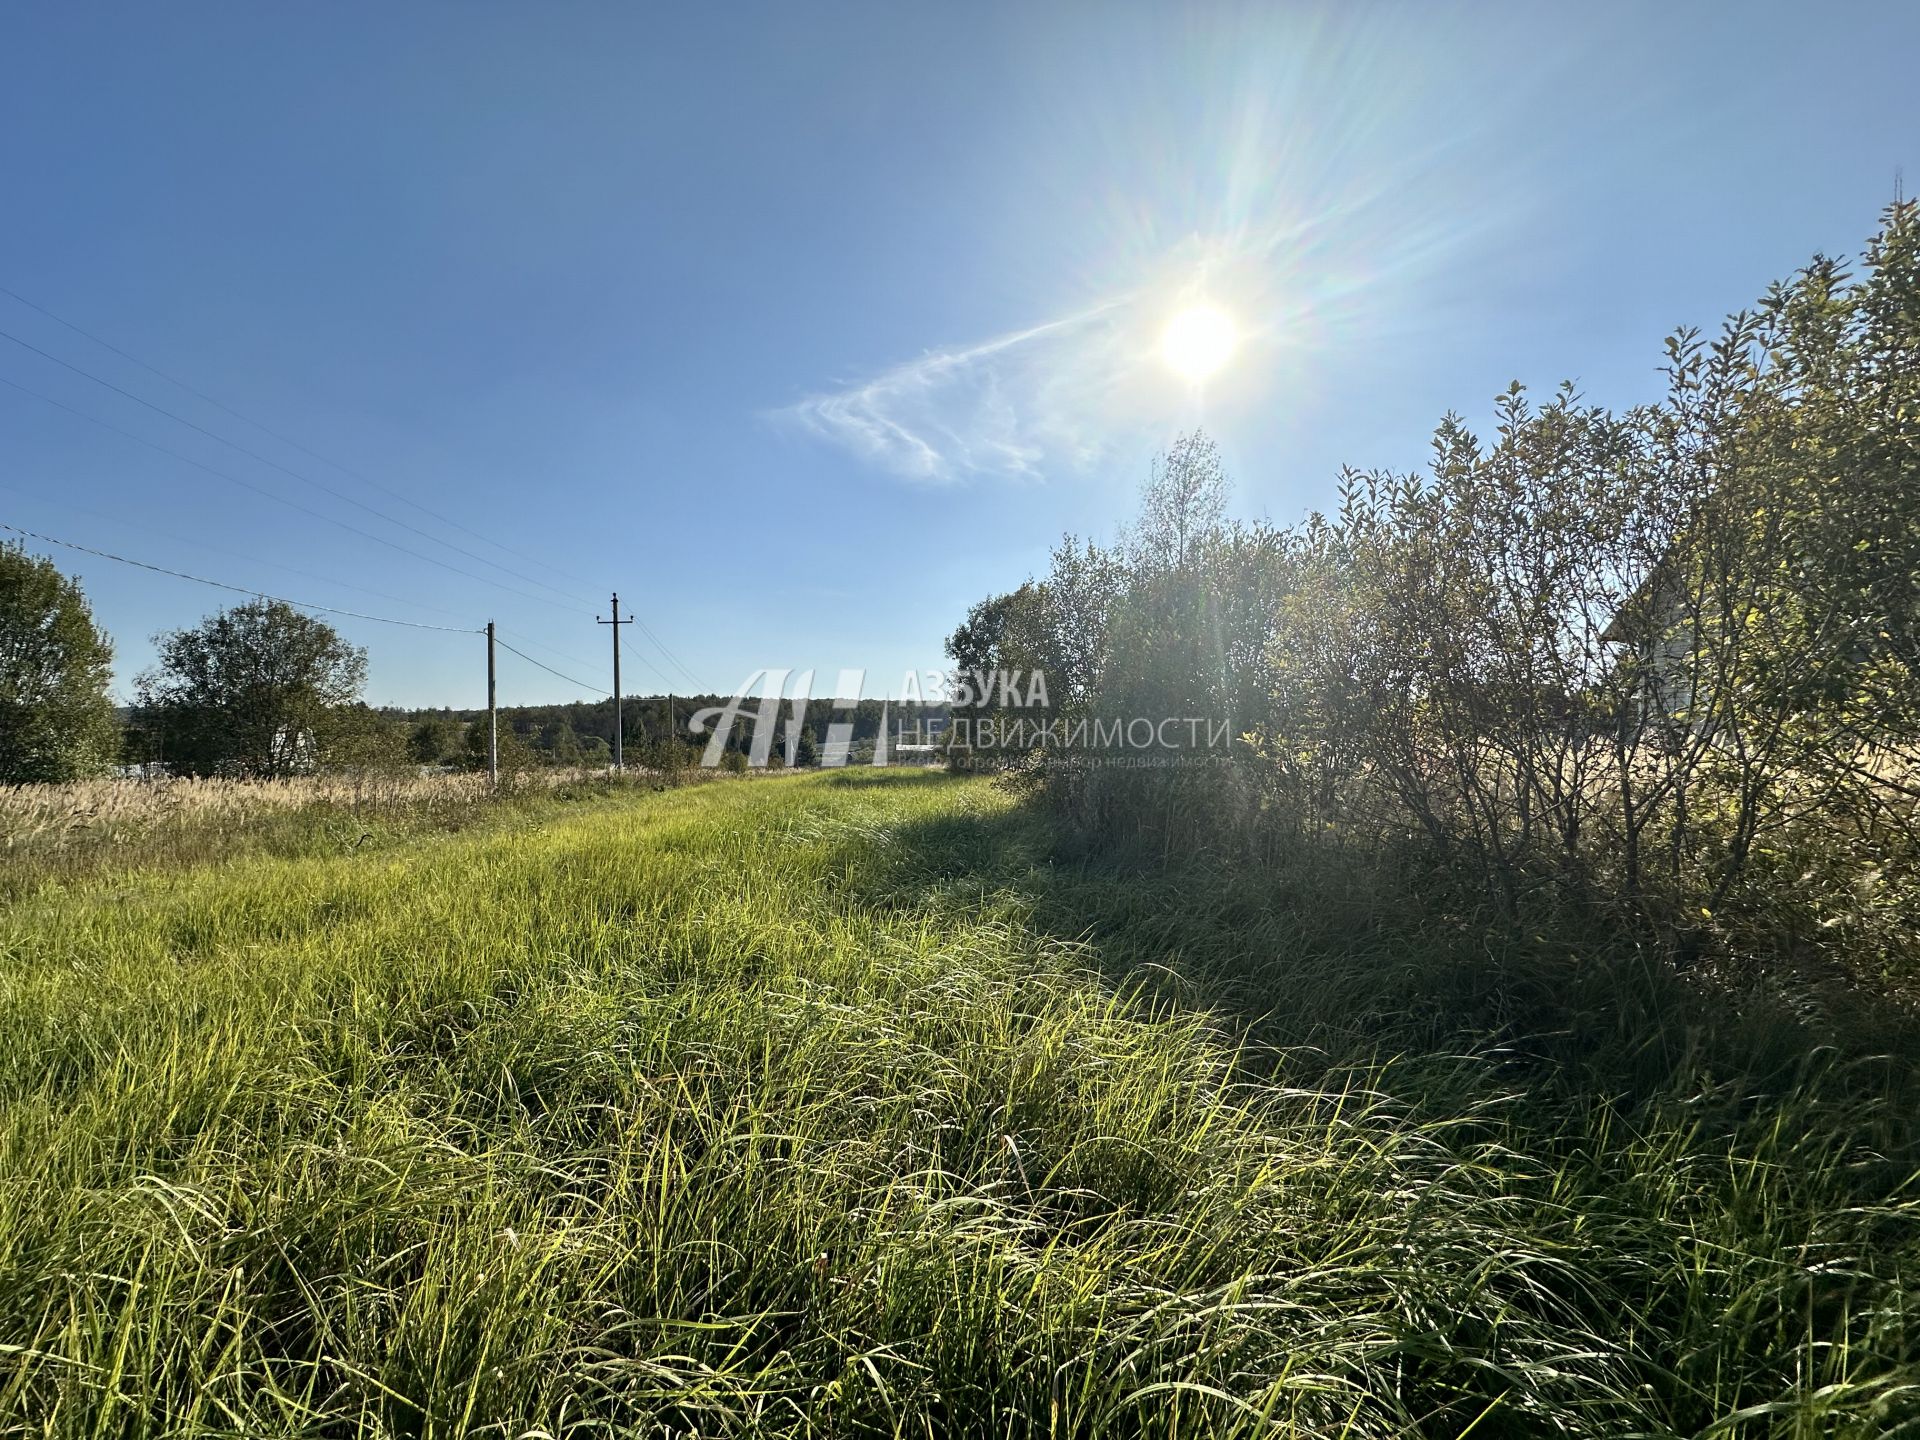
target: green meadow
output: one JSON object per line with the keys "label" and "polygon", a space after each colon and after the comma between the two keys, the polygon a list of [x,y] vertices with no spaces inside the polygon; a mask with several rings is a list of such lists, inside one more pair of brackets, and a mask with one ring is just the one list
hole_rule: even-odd
{"label": "green meadow", "polygon": [[1253,875],[1077,855],[1037,811],[988,781],[930,773],[844,772],[542,800],[453,832],[401,830],[374,843],[95,869],[14,897],[0,919],[0,1433],[23,1436],[1594,1436],[1920,1435],[1920,1233],[1911,1078],[1871,1033],[1842,1043],[1787,1007],[1736,1005],[1599,938],[1493,933],[1396,900],[1375,881],[1308,864]]}

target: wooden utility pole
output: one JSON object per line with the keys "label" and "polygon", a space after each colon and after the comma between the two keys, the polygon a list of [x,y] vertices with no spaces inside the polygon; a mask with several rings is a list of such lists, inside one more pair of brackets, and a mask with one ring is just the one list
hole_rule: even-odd
{"label": "wooden utility pole", "polygon": [[487,704],[489,732],[488,737],[488,770],[491,786],[497,788],[498,778],[498,747],[496,691],[495,625],[491,619],[486,625],[487,648]]}
{"label": "wooden utility pole", "polygon": [[621,626],[634,623],[631,614],[623,620],[619,614],[618,592],[612,592],[612,616],[610,620],[596,617],[597,623],[611,625],[613,638],[613,688],[614,710],[613,759],[615,771],[624,770],[623,753],[623,731],[619,631]]}

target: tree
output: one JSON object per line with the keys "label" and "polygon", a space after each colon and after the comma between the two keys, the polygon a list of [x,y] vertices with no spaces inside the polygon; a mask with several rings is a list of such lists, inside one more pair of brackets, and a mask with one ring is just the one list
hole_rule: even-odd
{"label": "tree", "polygon": [[542,727],[538,744],[549,764],[576,768],[582,763],[583,753],[576,732],[564,718],[556,718],[549,721]]}
{"label": "tree", "polygon": [[1144,490],[1135,544],[1149,562],[1169,569],[1186,563],[1196,546],[1217,531],[1224,517],[1229,486],[1216,444],[1203,432],[1198,430],[1178,437],[1167,453],[1156,461]]}
{"label": "tree", "polygon": [[426,716],[412,727],[407,740],[408,758],[418,765],[434,765],[457,762],[464,757],[464,725],[450,714]]}
{"label": "tree", "polygon": [[82,590],[47,560],[29,555],[17,544],[0,546],[0,783],[20,783],[67,780],[103,770],[112,759],[118,742],[118,721],[108,694],[112,648],[107,636],[95,625]]}
{"label": "tree", "polygon": [[156,636],[160,664],[138,680],[139,706],[144,719],[158,731],[167,762],[190,773],[279,778],[312,770],[332,758],[330,751],[344,732],[363,729],[346,709],[359,699],[366,677],[366,651],[345,642],[331,626],[276,600],[255,600],[212,616],[196,627]]}
{"label": "tree", "polygon": [[329,766],[361,771],[399,771],[410,763],[410,736],[403,726],[390,715],[356,702],[330,712],[324,733],[326,744],[324,759]]}
{"label": "tree", "polygon": [[[497,724],[497,759],[499,772],[504,775],[530,771],[542,767],[546,762],[539,751],[507,721],[503,719]],[[489,724],[483,714],[469,724],[466,735],[466,763],[469,769],[487,770],[489,761]]]}
{"label": "tree", "polygon": [[958,769],[973,768],[981,759],[972,741],[981,721],[993,715],[993,701],[985,692],[988,673],[1004,666],[1009,632],[1016,612],[1029,601],[1035,587],[1029,583],[1018,592],[993,596],[972,606],[964,620],[946,640],[946,654],[955,663],[957,675],[968,682],[965,699],[952,705],[953,737],[968,735],[964,743],[955,738],[949,746],[949,761]]}

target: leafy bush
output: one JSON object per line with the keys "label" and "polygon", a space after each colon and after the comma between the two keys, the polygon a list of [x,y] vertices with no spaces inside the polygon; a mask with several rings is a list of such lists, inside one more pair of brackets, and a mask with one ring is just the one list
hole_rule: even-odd
{"label": "leafy bush", "polygon": [[1041,744],[980,746],[963,758],[1017,774],[1093,837],[1245,858],[1288,844],[1334,845],[1396,874],[1424,874],[1455,897],[1509,921],[1551,913],[1606,917],[1663,937],[1684,957],[1712,947],[1798,957],[1851,946],[1856,970],[1913,971],[1920,822],[1920,318],[1920,211],[1892,206],[1857,278],[1821,258],[1708,343],[1685,331],[1667,343],[1668,395],[1622,415],[1585,404],[1568,386],[1537,406],[1517,384],[1499,399],[1496,433],[1485,443],[1453,415],[1440,424],[1427,474],[1345,473],[1336,511],[1287,530],[1225,520],[1222,466],[1205,437],[1184,436],[1154,470],[1136,530],[1110,549],[1067,539],[1046,576],[976,607],[948,645],[959,666],[1058,673],[1047,718],[1114,722],[1204,715],[1225,723],[1225,743],[1161,767],[1079,762]]}

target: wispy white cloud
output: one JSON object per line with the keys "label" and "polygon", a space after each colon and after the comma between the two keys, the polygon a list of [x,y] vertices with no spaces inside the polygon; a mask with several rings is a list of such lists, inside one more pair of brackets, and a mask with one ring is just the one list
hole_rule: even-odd
{"label": "wispy white cloud", "polygon": [[1289,220],[1240,229],[1228,239],[1190,239],[1144,267],[1138,285],[1061,317],[971,344],[937,349],[853,384],[809,396],[773,417],[905,480],[926,485],[955,485],[986,475],[1028,480],[1091,469],[1150,434],[1163,442],[1174,429],[1201,417],[1200,397],[1166,369],[1157,356],[1161,331],[1181,307],[1203,297],[1234,315],[1243,331],[1240,353],[1205,396],[1205,413],[1216,419],[1267,394],[1313,384],[1331,352],[1389,334],[1406,305],[1405,286],[1454,241],[1417,223],[1377,224],[1356,234],[1355,212],[1380,212],[1370,195],[1328,204],[1309,222]]}
{"label": "wispy white cloud", "polygon": [[1124,298],[967,346],[935,350],[848,387],[811,396],[775,416],[903,478],[925,484],[954,484],[985,473],[1033,478],[1053,463],[1085,464],[1100,450],[1100,396],[1111,387],[1121,357],[1113,336],[1125,303]]}
{"label": "wispy white cloud", "polygon": [[[1366,45],[1364,28],[1357,38],[1305,35],[1275,51],[1294,68],[1281,86],[1263,63],[1218,89],[1239,99],[1223,103],[1208,145],[1169,146],[1166,126],[1149,124],[1125,153],[1141,158],[1115,182],[1121,191],[1159,199],[1115,220],[1084,272],[1108,277],[1105,298],[1017,331],[938,349],[776,411],[774,418],[909,482],[950,486],[988,475],[1025,479],[1085,470],[1202,417],[1200,399],[1162,365],[1156,352],[1163,329],[1180,308],[1202,298],[1235,316],[1242,332],[1241,351],[1205,394],[1205,419],[1212,426],[1279,396],[1310,397],[1342,360],[1379,350],[1422,313],[1421,285],[1474,235],[1497,236],[1510,218],[1482,187],[1465,196],[1446,152],[1465,143],[1459,133],[1431,134],[1412,93],[1389,105],[1371,93],[1358,103],[1330,78],[1347,72],[1320,64],[1328,45]],[[1161,213],[1192,218],[1191,232],[1161,222]],[[1241,60],[1219,56],[1222,75],[1238,74]],[[1216,157],[1213,166],[1183,163],[1189,154]]]}

